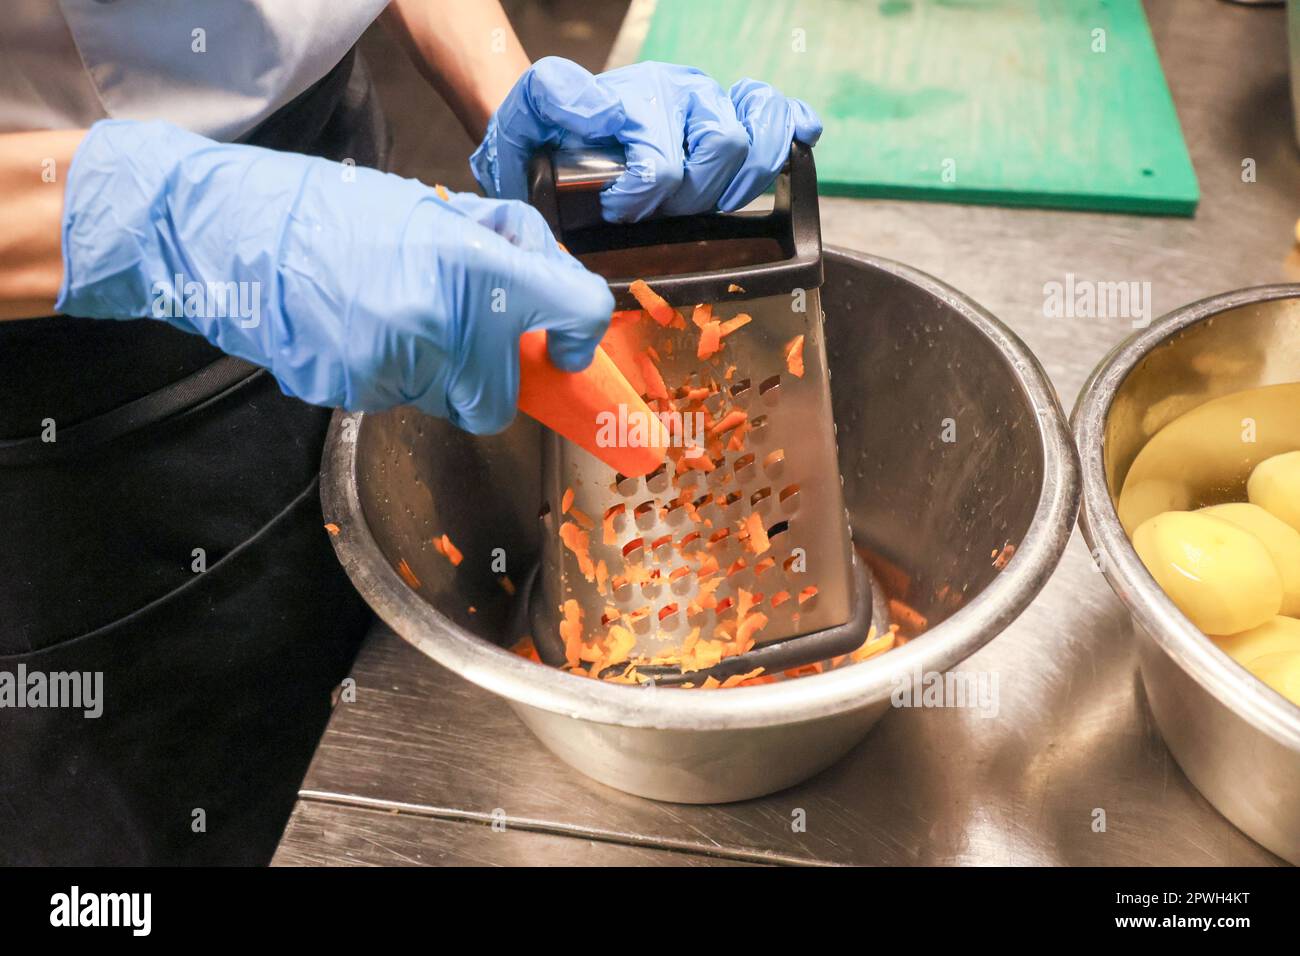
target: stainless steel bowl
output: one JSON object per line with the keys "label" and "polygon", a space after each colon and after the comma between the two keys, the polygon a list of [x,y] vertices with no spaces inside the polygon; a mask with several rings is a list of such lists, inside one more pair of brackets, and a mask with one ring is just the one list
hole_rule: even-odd
{"label": "stainless steel bowl", "polygon": [[[438,663],[505,698],[540,741],[579,771],[618,789],[660,800],[694,803],[737,801],[788,787],[827,767],[850,749],[889,707],[898,681],[951,669],[999,633],[1030,603],[1054,569],[1073,527],[1078,504],[1078,465],[1063,414],[1041,367],[1018,339],[984,310],[936,280],[897,263],[843,251],[830,251],[823,296],[842,476],[856,541],[902,568],[910,578],[911,601],[932,623],[925,635],[880,657],[809,678],[706,693],[605,684],[534,664],[501,648],[513,604],[498,581],[502,562],[517,586],[539,553],[540,429],[524,420],[494,439],[477,439],[409,411],[335,416],[325,454],[322,494],[326,519],[339,525],[335,550],[359,590],[392,629]],[[428,542],[446,532],[467,557],[454,569]],[[991,559],[1009,541],[1017,550],[1003,571]],[[420,583],[412,590],[393,568],[403,559]]]}
{"label": "stainless steel bowl", "polygon": [[1073,424],[1083,468],[1083,532],[1103,573],[1136,622],[1141,673],[1152,713],[1174,757],[1195,786],[1235,825],[1279,856],[1300,864],[1300,709],[1272,691],[1229,658],[1181,614],[1146,571],[1119,522],[1114,502],[1136,455],[1154,433],[1179,414],[1216,397],[1257,386],[1300,381],[1300,285],[1251,288],[1207,299],[1172,312],[1118,346],[1091,376],[1074,411]]}

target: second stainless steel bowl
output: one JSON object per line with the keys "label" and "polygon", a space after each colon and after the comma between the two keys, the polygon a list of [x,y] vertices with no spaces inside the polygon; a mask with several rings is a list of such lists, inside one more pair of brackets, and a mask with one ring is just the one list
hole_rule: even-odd
{"label": "second stainless steel bowl", "polygon": [[1300,285],[1251,288],[1203,300],[1171,313],[1117,347],[1096,370],[1082,393],[1072,418],[1083,470],[1083,531],[1106,578],[1135,619],[1142,678],[1153,716],[1173,755],[1194,785],[1234,824],[1277,855],[1300,865],[1300,708],[1269,689],[1221,651],[1175,607],[1144,568],[1119,521],[1114,503],[1137,453],[1155,433],[1177,415],[1217,397],[1254,387],[1300,381]]}

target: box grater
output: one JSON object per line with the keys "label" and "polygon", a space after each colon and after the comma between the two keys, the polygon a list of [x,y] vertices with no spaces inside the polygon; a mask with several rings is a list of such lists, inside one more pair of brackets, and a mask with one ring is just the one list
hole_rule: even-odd
{"label": "box grater", "polygon": [[[565,662],[559,626],[565,601],[577,600],[588,635],[618,622],[636,636],[632,658],[663,656],[697,626],[705,639],[716,623],[735,619],[742,589],[761,599],[755,607],[768,618],[751,651],[684,675],[674,666],[638,666],[638,673],[664,685],[747,673],[761,665],[769,673],[846,653],[861,645],[871,620],[871,590],[853,552],[839,471],[820,303],[823,264],[812,150],[795,142],[770,211],[656,219],[634,224],[606,224],[600,219],[598,190],[622,172],[622,155],[605,150],[538,154],[530,170],[531,198],[569,251],[609,281],[619,310],[639,309],[630,284],[640,278],[683,315],[684,328],[665,328],[646,314],[623,329],[624,350],[653,356],[672,398],[664,407],[679,438],[701,439],[698,411],[720,424],[735,410],[746,415],[743,442],[728,437],[710,466],[679,472],[673,459],[643,478],[619,475],[593,455],[548,431],[543,453],[542,561],[531,592],[529,616],[535,645],[546,663]],[[700,330],[692,319],[699,304],[712,305],[712,317],[724,322],[744,313],[752,320],[728,334],[712,360],[697,358]],[[589,536],[591,562],[605,561],[610,576],[603,595],[558,534],[565,522],[582,522]],[[702,589],[699,567],[716,561],[715,608],[692,608]],[[756,555],[741,534],[753,527],[757,514],[771,547]],[[791,373],[786,350],[803,335],[803,376]]]}

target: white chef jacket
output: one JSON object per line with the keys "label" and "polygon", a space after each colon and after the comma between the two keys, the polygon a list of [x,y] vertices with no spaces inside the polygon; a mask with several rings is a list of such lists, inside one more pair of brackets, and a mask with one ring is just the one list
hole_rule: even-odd
{"label": "white chef jacket", "polygon": [[319,80],[337,64],[389,0],[39,0],[4,0],[0,8],[0,132],[85,127],[100,119],[164,119],[217,140],[234,141]]}

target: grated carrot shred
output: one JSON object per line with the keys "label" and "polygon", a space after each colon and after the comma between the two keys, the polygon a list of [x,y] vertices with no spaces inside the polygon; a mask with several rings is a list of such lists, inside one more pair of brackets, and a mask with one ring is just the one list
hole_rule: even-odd
{"label": "grated carrot shred", "polygon": [[661,326],[669,326],[677,316],[676,311],[643,280],[637,279],[630,284],[629,290],[642,308]]}
{"label": "grated carrot shred", "polygon": [[805,338],[801,333],[785,346],[785,359],[788,372],[797,377],[802,378],[806,372],[803,359],[803,350]]}
{"label": "grated carrot shred", "polygon": [[709,320],[701,330],[697,350],[697,357],[701,360],[707,360],[717,353],[722,348],[721,323],[716,320]]}

